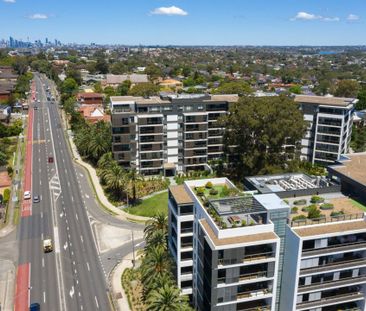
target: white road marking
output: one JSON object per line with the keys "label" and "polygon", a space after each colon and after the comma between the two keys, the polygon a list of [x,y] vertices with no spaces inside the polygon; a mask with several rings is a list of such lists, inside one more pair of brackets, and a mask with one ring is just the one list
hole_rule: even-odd
{"label": "white road marking", "polygon": [[60,253],[60,244],[58,232],[58,228],[56,227],[54,227],[54,233],[55,247],[55,251],[56,253]]}
{"label": "white road marking", "polygon": [[41,238],[43,241],[44,237],[43,232],[41,235]]}
{"label": "white road marking", "polygon": [[63,247],[65,251],[66,250],[68,246],[68,243],[66,241]]}
{"label": "white road marking", "polygon": [[40,179],[40,185],[42,185],[42,181]]}
{"label": "white road marking", "polygon": [[69,294],[71,297],[72,298],[74,294],[74,287],[73,285],[69,293]]}
{"label": "white road marking", "polygon": [[82,243],[83,243],[83,238],[81,234],[80,238]]}
{"label": "white road marking", "polygon": [[72,195],[71,198],[72,202],[74,202],[74,199]]}
{"label": "white road marking", "polygon": [[99,306],[97,298],[95,295],[95,300],[97,308],[99,309]]}
{"label": "white road marking", "polygon": [[42,259],[42,267],[44,267],[45,266],[44,257]]}
{"label": "white road marking", "polygon": [[86,263],[88,271],[90,272],[90,267],[88,262]]}
{"label": "white road marking", "polygon": [[77,222],[78,220],[78,215],[76,214],[75,214]]}
{"label": "white road marking", "polygon": [[43,218],[43,212],[41,212],[41,218]]}
{"label": "white road marking", "polygon": [[46,295],[44,290],[43,292],[43,301],[45,304],[46,300]]}
{"label": "white road marking", "polygon": [[85,197],[88,199],[91,197],[87,194],[85,194]]}
{"label": "white road marking", "polygon": [[73,265],[77,264],[75,262],[75,261],[73,261]]}

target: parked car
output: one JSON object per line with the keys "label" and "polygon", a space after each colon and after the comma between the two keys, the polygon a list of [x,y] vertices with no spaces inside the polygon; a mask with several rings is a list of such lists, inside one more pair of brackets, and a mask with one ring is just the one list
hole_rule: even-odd
{"label": "parked car", "polygon": [[40,304],[38,303],[32,303],[29,308],[29,311],[40,311]]}

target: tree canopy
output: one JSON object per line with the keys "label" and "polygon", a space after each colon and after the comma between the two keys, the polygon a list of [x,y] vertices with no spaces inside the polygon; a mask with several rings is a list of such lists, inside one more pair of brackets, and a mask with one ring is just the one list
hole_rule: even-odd
{"label": "tree canopy", "polygon": [[216,94],[238,94],[239,96],[243,96],[251,93],[253,91],[252,90],[248,83],[247,83],[243,81],[235,81],[231,82],[226,82],[220,85],[215,91]]}
{"label": "tree canopy", "polygon": [[356,97],[359,91],[360,87],[358,82],[353,80],[341,80],[338,84],[336,88],[335,93],[334,95],[338,97]]}
{"label": "tree canopy", "polygon": [[[230,108],[230,114],[224,117],[221,121],[226,128],[224,137],[226,150],[229,157],[230,166],[229,173],[232,177],[240,180],[245,176],[259,174],[271,173],[285,167],[288,161],[299,158],[299,143],[306,129],[306,123],[301,112],[298,108],[294,101],[284,96],[278,97],[265,97],[261,98],[251,97],[242,97],[239,101]],[[294,145],[295,148],[287,148],[284,154],[284,145]]]}
{"label": "tree canopy", "polygon": [[159,91],[159,86],[149,82],[145,83],[143,83],[137,84],[130,89],[128,93],[129,95],[134,96],[150,96],[157,95]]}

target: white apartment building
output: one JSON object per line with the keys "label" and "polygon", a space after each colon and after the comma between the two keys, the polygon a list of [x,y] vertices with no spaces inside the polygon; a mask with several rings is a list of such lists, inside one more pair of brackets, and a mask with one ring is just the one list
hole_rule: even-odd
{"label": "white apartment building", "polygon": [[274,194],[253,195],[249,193],[241,193],[227,178],[215,178],[202,180],[187,181],[182,185],[169,187],[169,248],[176,263],[176,277],[183,294],[188,294],[196,310],[205,311],[263,310],[272,311],[276,310],[278,270],[278,265],[280,254],[280,237],[275,233],[279,226],[280,213],[284,214],[285,220],[289,212],[289,206]]}
{"label": "white apartment building", "polygon": [[300,106],[300,108],[304,114],[304,118],[308,123],[307,132],[301,142],[301,158],[310,162],[326,165],[333,163],[340,158],[341,154],[348,153],[349,149],[352,131],[352,116],[354,111],[354,107],[358,100],[353,98],[343,98],[327,96],[318,96],[296,95],[295,100]]}

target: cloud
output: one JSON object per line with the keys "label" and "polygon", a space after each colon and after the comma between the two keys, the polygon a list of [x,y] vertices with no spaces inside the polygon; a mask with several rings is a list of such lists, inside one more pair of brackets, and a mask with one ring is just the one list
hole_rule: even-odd
{"label": "cloud", "polygon": [[3,0],[3,2],[10,3],[14,3],[17,1],[15,0]]}
{"label": "cloud", "polygon": [[357,21],[361,18],[357,15],[353,14],[349,14],[347,18],[348,21]]}
{"label": "cloud", "polygon": [[316,20],[328,22],[336,22],[340,21],[340,18],[338,17],[324,17],[320,15],[316,15],[311,13],[303,12],[298,12],[295,17],[294,17],[289,20],[294,21],[298,20],[307,21]]}
{"label": "cloud", "polygon": [[170,6],[172,7],[163,7],[157,8],[152,11],[151,10],[151,14],[156,15],[167,15],[171,16],[174,15],[185,16],[189,13],[180,8],[175,6]]}
{"label": "cloud", "polygon": [[48,15],[39,13],[35,13],[35,14],[30,15],[29,18],[32,19],[48,19]]}

